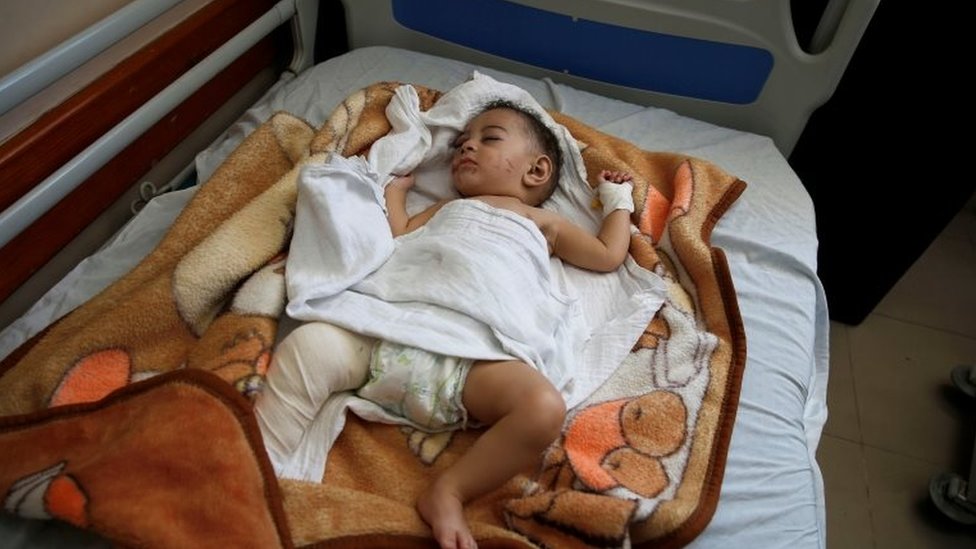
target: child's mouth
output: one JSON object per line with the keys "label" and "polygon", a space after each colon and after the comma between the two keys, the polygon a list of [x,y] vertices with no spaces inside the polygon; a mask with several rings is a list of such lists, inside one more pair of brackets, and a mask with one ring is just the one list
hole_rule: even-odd
{"label": "child's mouth", "polygon": [[477,164],[473,159],[467,158],[463,158],[456,162],[452,170],[459,170],[463,168],[476,166]]}

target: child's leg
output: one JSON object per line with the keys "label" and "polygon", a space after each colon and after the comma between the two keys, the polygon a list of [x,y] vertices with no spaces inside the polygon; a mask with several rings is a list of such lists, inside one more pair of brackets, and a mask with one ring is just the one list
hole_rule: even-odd
{"label": "child's leg", "polygon": [[334,392],[355,389],[367,381],[371,350],[375,340],[326,323],[312,322],[303,324],[286,336],[275,349],[264,387],[255,402],[255,411],[267,450],[272,458],[288,456],[296,447],[310,424],[327,398]]}
{"label": "child's leg", "polygon": [[463,503],[502,485],[510,479],[539,461],[544,450],[559,436],[565,416],[565,404],[562,397],[547,379],[535,369],[519,361],[502,362],[479,362],[474,364],[466,380],[462,398],[463,404],[472,418],[492,425],[460,459],[445,471],[423,494],[417,504],[422,517],[431,525],[435,537],[442,547],[474,547],[474,543],[463,516],[462,507]]}

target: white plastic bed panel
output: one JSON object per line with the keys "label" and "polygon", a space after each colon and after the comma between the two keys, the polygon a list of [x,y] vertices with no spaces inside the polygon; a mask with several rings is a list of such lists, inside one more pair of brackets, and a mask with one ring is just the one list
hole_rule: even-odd
{"label": "white plastic bed panel", "polygon": [[830,0],[813,38],[814,53],[805,52],[798,44],[793,28],[789,2],[762,0],[423,0],[344,0],[347,30],[352,47],[387,45],[445,56],[539,78],[544,77],[582,89],[639,104],[666,108],[687,116],[771,137],[784,156],[790,153],[812,112],[831,96],[880,0]]}

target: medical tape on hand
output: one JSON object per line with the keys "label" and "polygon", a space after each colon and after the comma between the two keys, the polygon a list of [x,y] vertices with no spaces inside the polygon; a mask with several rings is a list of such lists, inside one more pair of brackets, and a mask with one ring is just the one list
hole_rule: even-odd
{"label": "medical tape on hand", "polygon": [[623,209],[633,213],[635,208],[632,196],[633,185],[629,182],[618,183],[602,182],[597,186],[597,190],[602,207],[604,216],[608,215],[612,212],[618,209]]}

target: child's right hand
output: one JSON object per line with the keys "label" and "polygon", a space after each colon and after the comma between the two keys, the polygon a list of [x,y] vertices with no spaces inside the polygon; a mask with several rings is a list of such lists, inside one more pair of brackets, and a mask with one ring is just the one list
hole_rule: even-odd
{"label": "child's right hand", "polygon": [[394,178],[388,185],[404,191],[411,189],[415,183],[415,179],[413,174],[407,174],[402,176],[398,175],[394,175]]}
{"label": "child's right hand", "polygon": [[607,170],[602,170],[600,174],[600,182],[596,188],[605,217],[614,211],[620,209],[631,212],[635,211],[632,195],[633,185],[630,173]]}

